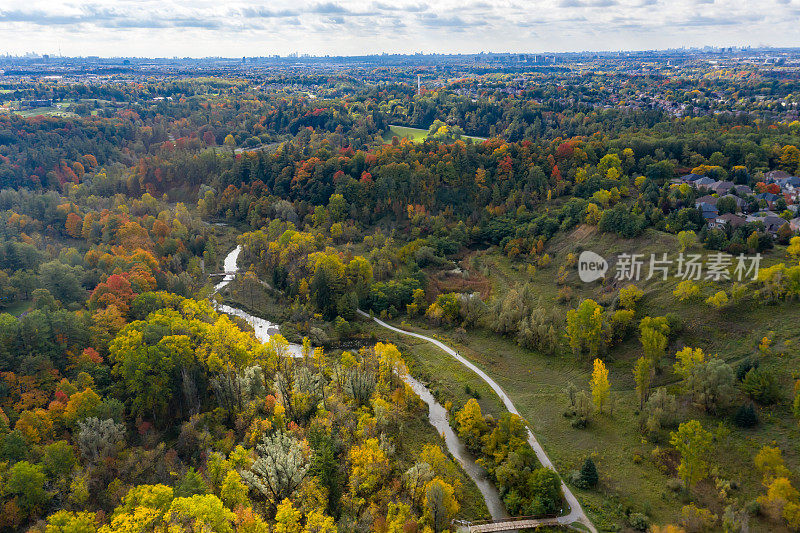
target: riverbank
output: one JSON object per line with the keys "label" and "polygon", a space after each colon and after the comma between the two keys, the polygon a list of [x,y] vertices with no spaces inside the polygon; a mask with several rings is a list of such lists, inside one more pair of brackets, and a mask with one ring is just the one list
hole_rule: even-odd
{"label": "riverbank", "polygon": [[[442,439],[447,450],[478,490],[483,498],[483,502],[492,520],[501,520],[508,516],[499,493],[489,479],[484,469],[478,465],[450,426],[447,411],[423,384],[409,375],[403,375],[403,379],[428,407],[428,421]],[[261,317],[255,316],[242,309],[226,304],[217,303],[216,308],[220,311],[240,318],[253,327],[255,337],[262,342],[268,342],[271,335],[279,333],[279,326]],[[242,249],[237,245],[223,260],[224,277],[214,287],[215,294],[221,291],[234,280],[239,270],[238,259]],[[302,346],[295,344],[289,344],[289,353],[294,357],[302,357]],[[480,514],[476,518],[482,517],[482,512],[478,511]],[[474,506],[470,506],[474,512]]]}
{"label": "riverbank", "polygon": [[[519,415],[517,408],[498,383],[476,365],[442,342],[425,335],[408,331],[392,326],[360,310],[359,314],[366,318],[370,318],[380,326],[396,333],[424,340],[434,345],[452,357],[480,377],[500,399],[506,410],[514,414]],[[569,512],[558,518],[559,523],[568,525],[578,523],[595,533],[597,531],[589,518],[584,512],[578,500],[562,479],[561,483],[562,493],[569,506]],[[555,470],[554,466],[541,445],[529,427],[527,427],[528,441],[541,464],[546,467]]]}

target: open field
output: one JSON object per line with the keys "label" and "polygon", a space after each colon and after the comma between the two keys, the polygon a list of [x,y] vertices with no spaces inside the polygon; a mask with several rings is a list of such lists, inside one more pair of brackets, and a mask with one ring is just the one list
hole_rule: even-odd
{"label": "open field", "polygon": [[[581,389],[587,389],[592,366],[587,358],[577,362],[571,352],[549,357],[521,347],[511,340],[480,328],[462,332],[433,327],[421,320],[403,326],[422,333],[434,333],[492,376],[511,397],[563,476],[579,468],[585,458],[591,456],[597,464],[601,480],[600,488],[590,491],[574,489],[599,529],[613,529],[630,512],[646,513],[654,523],[678,522],[681,507],[692,500],[720,515],[723,510],[712,477],[700,484],[691,495],[668,490],[666,482],[675,472],[663,472],[652,458],[657,447],[669,448],[667,431],[657,443],[645,441],[639,431],[638,401],[633,389],[632,364],[642,353],[637,331],[603,357],[609,365],[614,401],[612,414],[595,415],[587,430],[574,429],[564,414],[568,404],[564,388],[571,382]],[[800,311],[794,302],[771,305],[757,304],[750,298],[719,312],[700,301],[681,303],[671,295],[676,280],[639,283],[646,293],[639,306],[635,323],[643,316],[661,316],[672,312],[681,318],[683,328],[669,347],[655,382],[677,393],[677,379],[671,371],[675,351],[688,344],[719,355],[736,367],[737,361],[754,354],[760,338],[774,331],[774,346],[785,355],[773,355],[762,361],[762,366],[777,370],[783,391],[792,391],[792,369],[800,369],[799,336]],[[800,437],[797,422],[791,414],[788,395],[779,405],[759,408],[760,425],[747,431],[732,425],[730,411],[714,419],[685,404],[685,419],[696,418],[715,435],[711,474],[738,484],[731,496],[742,505],[765,493],[759,473],[752,467],[754,455],[763,444],[779,445],[790,468],[797,469]],[[577,282],[571,273],[569,283],[576,290],[574,299],[568,306],[558,302],[555,274],[567,253],[584,248],[607,254],[626,252],[677,252],[677,244],[672,236],[654,233],[629,241],[581,229],[553,240],[546,250],[553,256],[553,264],[529,277],[524,267],[495,252],[482,253],[472,261],[490,277],[494,293],[504,293],[513,283],[529,281],[535,285],[545,306],[574,307],[582,297],[591,297],[606,305],[618,291]],[[430,381],[430,387],[443,404],[449,400],[457,410],[476,390],[483,412],[498,416],[502,405],[481,379],[429,343],[403,337],[371,325],[366,327],[377,336],[402,346],[413,367],[412,372]],[[752,531],[781,531],[779,524],[755,518],[751,522]],[[782,250],[775,249],[765,257],[765,265],[784,260]],[[719,288],[708,286],[703,289],[703,299]]]}
{"label": "open field", "polygon": [[[404,126],[390,125],[390,132],[383,137],[385,141],[390,142],[393,136],[396,136],[400,138],[407,138],[414,142],[423,142],[427,136],[428,130],[419,128],[407,127]],[[471,139],[476,142],[483,142],[486,138],[464,135],[463,134],[462,139]]]}
{"label": "open field", "polygon": [[79,116],[62,108],[57,106],[53,106],[49,107],[44,107],[21,110],[11,110],[12,113],[18,114],[24,117],[32,117],[40,115],[66,117],[76,117]]}
{"label": "open field", "polygon": [[32,310],[33,306],[31,301],[18,301],[4,308],[3,312],[8,313],[15,316],[19,316],[23,314]]}
{"label": "open field", "polygon": [[[666,488],[666,477],[650,459],[656,445],[642,441],[638,428],[638,403],[633,391],[617,389],[621,372],[611,369],[611,381],[616,393],[613,414],[597,415],[586,430],[573,429],[563,414],[568,404],[563,390],[570,381],[586,389],[590,375],[588,365],[578,366],[568,359],[543,356],[494,335],[478,331],[468,333],[463,344],[440,332],[457,350],[493,376],[513,400],[562,474],[578,469],[585,458],[591,456],[597,463],[601,479],[601,487],[593,492],[573,488],[588,513],[599,529],[612,528],[628,512],[646,512],[657,524],[677,520],[681,506],[688,502],[683,495],[673,493]],[[715,459],[720,477],[737,481],[741,486],[735,496],[747,502],[764,493],[758,473],[751,467],[753,454],[760,446],[776,442],[786,453],[787,463],[796,465],[798,430],[785,406],[761,413],[762,418],[778,424],[751,430],[740,430],[728,424],[720,434]],[[400,345],[415,368],[412,372],[430,376],[430,386],[442,402],[451,401],[456,407],[461,405],[472,395],[465,390],[478,391],[483,412],[498,416],[502,409],[497,398],[479,378],[429,343],[408,339],[382,330],[373,333]],[[713,482],[705,481],[700,486],[698,504],[714,507]],[[776,525],[772,523],[753,523],[753,531],[772,531]],[[706,426],[713,429],[713,422],[700,417]]]}

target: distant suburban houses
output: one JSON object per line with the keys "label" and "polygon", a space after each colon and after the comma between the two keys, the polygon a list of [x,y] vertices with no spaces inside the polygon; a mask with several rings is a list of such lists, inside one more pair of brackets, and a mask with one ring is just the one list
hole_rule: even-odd
{"label": "distant suburban houses", "polygon": [[710,177],[696,174],[688,174],[674,180],[674,184],[688,184],[702,194],[694,201],[694,207],[700,212],[710,229],[721,229],[727,226],[734,228],[753,222],[761,222],[768,233],[775,235],[786,223],[793,232],[800,231],[800,219],[797,212],[800,201],[800,178],[783,171],[777,170],[765,173],[763,181],[759,183],[758,192],[754,191],[750,186],[726,181],[718,181]]}
{"label": "distant suburban houses", "polygon": [[747,223],[746,219],[737,215],[729,213],[725,213],[727,214],[720,215],[708,221],[708,226],[713,229],[716,228],[723,228],[727,224],[734,228],[741,226]]}

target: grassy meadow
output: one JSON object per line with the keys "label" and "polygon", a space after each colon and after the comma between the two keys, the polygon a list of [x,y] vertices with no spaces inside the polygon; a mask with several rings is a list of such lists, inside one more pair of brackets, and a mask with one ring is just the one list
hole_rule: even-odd
{"label": "grassy meadow", "polygon": [[[792,301],[769,306],[752,298],[752,285],[741,301],[716,311],[702,300],[730,284],[703,283],[702,298],[681,303],[671,294],[679,279],[652,280],[635,283],[646,293],[638,305],[633,329],[625,341],[601,356],[608,364],[614,400],[612,413],[595,414],[586,429],[574,429],[565,414],[568,402],[564,390],[570,382],[587,391],[592,367],[588,357],[577,360],[567,349],[552,357],[518,346],[513,340],[484,329],[457,330],[433,327],[422,318],[402,325],[410,329],[435,334],[490,374],[506,390],[564,477],[580,467],[586,457],[593,457],[599,469],[601,484],[596,490],[574,489],[592,519],[601,530],[616,530],[630,512],[646,513],[655,524],[678,523],[682,505],[693,502],[720,515],[724,509],[715,487],[714,477],[730,481],[737,487],[730,495],[741,506],[766,492],[752,459],[762,445],[779,445],[788,466],[797,472],[800,432],[790,406],[795,374],[800,367],[800,308]],[[666,481],[675,476],[676,457],[669,457],[668,430],[657,443],[646,440],[639,431],[639,413],[632,372],[633,364],[642,353],[636,326],[643,316],[663,316],[671,312],[680,318],[681,328],[672,338],[654,384],[678,393],[677,377],[671,372],[675,352],[684,346],[699,347],[726,360],[735,368],[741,359],[755,355],[761,338],[772,331],[774,354],[762,358],[761,366],[777,370],[785,396],[776,406],[758,408],[760,424],[752,429],[741,429],[732,424],[732,415],[744,396],[737,398],[732,409],[710,418],[694,406],[683,404],[683,419],[696,418],[716,436],[710,462],[712,475],[689,494],[668,489]],[[573,266],[566,283],[574,290],[570,302],[559,300],[556,273],[568,254],[590,249],[606,257],[619,253],[666,253],[676,258],[679,248],[676,237],[651,230],[634,240],[624,240],[583,226],[553,239],[544,250],[552,256],[552,264],[532,274],[521,264],[491,250],[474,254],[461,262],[473,276],[488,276],[494,295],[502,294],[516,283],[533,282],[545,308],[571,309],[583,298],[591,298],[608,307],[621,287],[615,283],[581,283]],[[479,398],[483,412],[497,416],[503,408],[495,395],[481,379],[430,343],[396,334],[371,324],[366,328],[379,338],[393,341],[403,348],[415,374],[426,381],[442,403],[450,401],[457,410],[471,396]],[[755,517],[750,523],[751,531],[780,531],[781,525]],[[761,266],[786,261],[782,246],[767,253]],[[653,460],[657,453],[669,460]],[[707,254],[697,246],[692,252]]]}
{"label": "grassy meadow", "polygon": [[[387,142],[391,142],[392,138],[396,136],[401,139],[406,138],[416,143],[424,142],[428,134],[428,130],[426,129],[417,128],[393,125],[390,125],[389,132],[384,135],[384,140]],[[483,142],[486,138],[464,135],[463,134],[462,139],[471,139],[476,142]]]}

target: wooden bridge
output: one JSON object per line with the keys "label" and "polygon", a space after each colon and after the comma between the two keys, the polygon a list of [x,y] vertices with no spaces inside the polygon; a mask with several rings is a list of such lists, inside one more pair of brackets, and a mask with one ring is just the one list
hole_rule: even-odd
{"label": "wooden bridge", "polygon": [[491,533],[516,531],[520,529],[533,529],[545,526],[562,526],[571,527],[563,522],[563,517],[536,518],[534,517],[513,517],[504,519],[476,522],[460,521],[454,521],[454,525],[456,525],[458,530],[465,533]]}
{"label": "wooden bridge", "polygon": [[210,277],[216,277],[235,276],[237,273],[237,271],[232,271],[230,272],[225,272],[211,273],[207,275]]}

